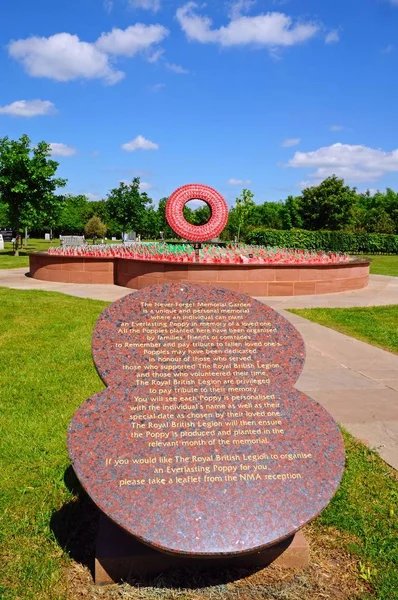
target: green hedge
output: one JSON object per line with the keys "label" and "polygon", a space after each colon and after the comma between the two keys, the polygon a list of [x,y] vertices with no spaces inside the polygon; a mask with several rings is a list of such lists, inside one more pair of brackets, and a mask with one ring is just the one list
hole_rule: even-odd
{"label": "green hedge", "polygon": [[398,254],[398,235],[371,233],[366,233],[335,231],[310,231],[297,229],[287,230],[277,230],[262,228],[250,228],[245,237],[247,243],[274,247],[306,249],[311,250],[337,252],[342,252],[352,254],[361,254],[366,253],[375,254],[379,253],[386,254]]}

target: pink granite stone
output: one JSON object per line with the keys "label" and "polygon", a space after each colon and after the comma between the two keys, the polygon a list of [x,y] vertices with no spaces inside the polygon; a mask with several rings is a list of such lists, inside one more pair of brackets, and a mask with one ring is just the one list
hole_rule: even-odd
{"label": "pink granite stone", "polygon": [[243,294],[220,288],[178,282],[147,287],[110,305],[99,318],[93,335],[93,355],[99,374],[108,387],[90,398],[76,411],[69,429],[69,450],[73,466],[83,486],[102,511],[118,525],[147,544],[165,552],[197,556],[215,556],[245,554],[273,545],[291,536],[325,508],[339,486],[344,466],[344,446],[338,427],[326,410],[293,387],[303,367],[305,355],[303,340],[293,325],[269,307]]}

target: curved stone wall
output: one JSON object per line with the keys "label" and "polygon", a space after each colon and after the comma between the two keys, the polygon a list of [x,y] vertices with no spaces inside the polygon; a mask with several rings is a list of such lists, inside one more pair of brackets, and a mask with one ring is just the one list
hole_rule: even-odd
{"label": "curved stone wall", "polygon": [[116,258],[93,258],[50,255],[44,252],[30,255],[30,273],[32,277],[42,280],[70,283],[112,283],[133,289],[140,289],[149,285],[171,282],[189,282],[213,285],[243,292],[253,296],[284,296],[320,294],[349,291],[366,287],[369,279],[369,260],[356,260],[349,263],[326,265],[274,265],[232,264],[228,265],[151,261]]}
{"label": "curved stone wall", "polygon": [[50,255],[45,252],[30,254],[30,274],[33,278],[41,280],[68,283],[99,283],[103,284],[108,283],[114,284],[114,258],[92,258],[65,256],[58,256]]}

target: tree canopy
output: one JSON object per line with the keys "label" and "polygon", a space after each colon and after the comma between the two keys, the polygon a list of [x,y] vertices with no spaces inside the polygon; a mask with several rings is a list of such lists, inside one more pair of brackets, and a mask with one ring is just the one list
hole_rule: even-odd
{"label": "tree canopy", "polygon": [[19,140],[11,140],[7,137],[0,138],[0,193],[2,205],[6,205],[9,222],[17,235],[21,227],[51,227],[55,225],[60,215],[63,197],[55,194],[57,189],[66,186],[66,179],[55,177],[58,166],[57,162],[49,158],[51,153],[50,145],[45,142],[39,142],[36,147],[31,148],[31,141],[27,135],[22,135]]}
{"label": "tree canopy", "polygon": [[[49,143],[40,142],[33,148],[29,136],[23,135],[18,141],[0,137],[0,227],[11,227],[17,234],[24,226],[38,234],[51,228],[58,234],[82,234],[87,220],[97,216],[107,228],[109,235],[116,236],[134,230],[144,238],[158,239],[161,231],[166,240],[177,237],[165,218],[166,197],[160,199],[156,208],[147,193],[140,190],[140,180],[137,176],[130,182],[122,182],[110,192],[105,200],[90,201],[85,195],[59,194],[58,189],[66,186],[66,180],[55,176],[59,164],[50,158],[51,150]],[[398,193],[390,188],[374,193],[368,191],[360,193],[335,174],[316,185],[305,188],[300,194],[290,195],[285,199],[256,203],[252,190],[243,189],[229,212],[228,226],[221,236],[225,240],[237,239],[244,241],[251,228],[324,230],[398,234]],[[211,211],[207,205],[192,208],[190,203],[183,208],[184,217],[194,225],[202,225],[210,219]]]}
{"label": "tree canopy", "polygon": [[92,216],[89,220],[85,226],[84,230],[86,237],[94,239],[93,241],[97,238],[102,238],[106,235],[107,227],[101,220],[98,216]]}
{"label": "tree canopy", "polygon": [[339,179],[334,175],[324,180],[320,185],[307,188],[303,190],[300,200],[300,212],[303,222],[303,228],[310,230],[341,230],[350,222],[353,207],[356,201],[356,190],[344,184],[344,179]]}
{"label": "tree canopy", "polygon": [[112,189],[107,198],[109,215],[120,227],[123,234],[130,230],[139,231],[142,229],[145,222],[145,212],[153,202],[145,192],[140,192],[140,180],[137,176],[131,183],[120,182],[119,187]]}

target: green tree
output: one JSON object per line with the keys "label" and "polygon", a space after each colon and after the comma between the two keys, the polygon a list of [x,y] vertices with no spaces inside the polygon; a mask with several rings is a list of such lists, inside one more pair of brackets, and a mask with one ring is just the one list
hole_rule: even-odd
{"label": "green tree", "polygon": [[120,182],[119,187],[111,190],[107,198],[107,204],[109,215],[120,228],[122,233],[126,233],[130,229],[139,233],[143,233],[145,222],[145,213],[152,203],[152,201],[145,192],[140,192],[140,180],[138,177],[133,179],[132,183],[127,184],[124,182]]}
{"label": "green tree", "polygon": [[256,205],[251,215],[250,225],[261,226],[273,229],[283,229],[285,208],[284,204],[279,202],[265,202],[261,205]]}
{"label": "green tree", "polygon": [[81,234],[87,221],[92,215],[87,215],[89,202],[85,195],[74,195],[68,194],[64,196],[64,200],[59,218],[55,229],[60,233],[65,234]]}
{"label": "green tree", "polygon": [[345,228],[350,224],[352,216],[352,210],[357,198],[356,190],[344,184],[344,180],[333,175],[323,181],[320,185],[304,189],[301,198],[301,207],[300,212],[303,219],[303,225],[305,229],[314,230],[341,230]]}
{"label": "green tree", "polygon": [[373,208],[366,212],[365,217],[364,229],[369,233],[378,233],[393,234],[395,229],[394,222],[389,215],[385,209],[381,205]]}
{"label": "green tree", "polygon": [[236,236],[237,241],[239,242],[243,231],[244,234],[245,227],[250,223],[250,217],[254,212],[256,205],[253,199],[254,195],[251,191],[244,188],[240,196],[235,199],[235,206],[231,209],[229,217],[228,227],[232,235]]}
{"label": "green tree", "polygon": [[146,209],[142,225],[141,233],[143,238],[150,239],[158,239],[160,230],[159,225],[159,217],[158,212],[152,205]]}
{"label": "green tree", "polygon": [[[31,141],[27,135],[22,135],[19,140],[11,140],[7,137],[0,138],[0,191],[1,201],[6,204],[11,225],[18,235],[21,227],[41,227],[45,225],[49,227],[54,226],[58,219],[62,205],[63,197],[55,194],[56,189],[66,185],[66,180],[55,176],[59,163],[50,159],[51,150],[50,145],[44,142],[39,142],[36,147],[31,148]],[[17,248],[14,255],[18,255]]]}
{"label": "green tree", "polygon": [[84,213],[86,220],[90,219],[91,217],[96,216],[100,218],[104,223],[107,223],[109,218],[109,214],[106,200],[101,200],[95,201],[93,200],[89,201],[88,199],[85,209]]}
{"label": "green tree", "polygon": [[398,194],[388,187],[384,193],[379,191],[372,195],[368,191],[358,197],[358,204],[363,214],[363,227],[367,232],[394,233],[398,233]]}
{"label": "green tree", "polygon": [[191,223],[198,226],[206,224],[210,220],[211,216],[211,210],[209,206],[205,202],[205,204],[198,207],[192,210],[192,214],[191,216],[192,220]]}
{"label": "green tree", "polygon": [[283,214],[283,229],[302,228],[303,226],[303,219],[301,210],[302,204],[301,198],[289,195],[284,204],[285,210]]}
{"label": "green tree", "polygon": [[7,204],[0,201],[0,229],[7,228],[9,228],[11,225],[9,218],[9,213]]}
{"label": "green tree", "polygon": [[162,231],[164,235],[164,239],[170,239],[175,237],[175,233],[169,225],[166,218],[166,204],[169,198],[165,197],[158,201],[157,213],[158,217],[158,221],[159,231]]}
{"label": "green tree", "polygon": [[102,222],[106,223],[108,232],[111,236],[121,235],[121,228],[110,216],[109,211],[108,204],[106,200],[100,200],[96,201],[88,201],[84,213],[86,221],[93,216],[98,216]]}
{"label": "green tree", "polygon": [[98,216],[92,216],[84,227],[84,231],[87,238],[92,238],[94,244],[95,238],[102,238],[106,235],[107,227],[101,220]]}

